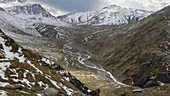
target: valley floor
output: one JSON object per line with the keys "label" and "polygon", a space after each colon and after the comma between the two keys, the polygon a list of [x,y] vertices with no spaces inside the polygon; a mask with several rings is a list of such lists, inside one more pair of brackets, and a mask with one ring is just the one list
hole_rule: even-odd
{"label": "valley floor", "polygon": [[[49,59],[54,60],[59,64],[65,69],[78,79],[88,87],[95,90],[96,89],[100,89],[100,96],[169,96],[170,92],[170,87],[169,85],[157,87],[154,87],[142,90],[141,92],[133,92],[134,89],[140,89],[137,87],[130,86],[128,87],[115,85],[114,83],[107,82],[109,81],[104,79],[106,79],[91,72],[86,70],[83,70],[77,66],[75,67],[68,67],[67,63],[64,57],[65,57],[60,50],[60,45],[64,45],[66,43],[62,42],[58,43],[45,38],[40,38],[35,42],[17,42],[26,48],[32,49],[33,51],[38,52],[44,55],[49,58]],[[69,63],[71,63],[76,65],[81,62],[75,61],[69,61],[68,59]],[[30,40],[30,39],[26,41],[34,41],[35,37]],[[156,95],[155,94],[156,92]]]}
{"label": "valley floor", "polygon": [[74,76],[82,82],[88,87],[92,89],[100,89],[100,96],[111,96],[109,95],[113,93],[113,88],[114,90],[115,86],[102,78],[98,76],[97,75],[90,72],[85,71],[83,70],[70,68],[66,68],[66,70],[67,70]]}
{"label": "valley floor", "polygon": [[[48,39],[44,38],[42,38],[34,42],[29,42],[23,41],[25,42],[17,42],[26,48],[28,48],[43,55],[44,55],[50,59],[54,60],[60,64],[64,69],[68,71],[74,76],[78,79],[88,87],[94,90],[96,89],[100,89],[100,96],[113,96],[110,94],[113,94],[113,91],[116,87],[116,90],[119,86],[112,84],[106,80],[104,78],[97,75],[89,71],[83,70],[82,69],[77,67],[73,68],[74,67],[69,67],[68,68],[67,63],[64,59],[64,55],[59,51],[59,44],[57,44]],[[26,41],[29,41],[34,41],[34,38],[28,38],[31,39]],[[76,63],[80,63],[77,61],[72,61],[72,62]],[[18,41],[20,41],[19,39]],[[47,44],[48,42],[48,46]]]}

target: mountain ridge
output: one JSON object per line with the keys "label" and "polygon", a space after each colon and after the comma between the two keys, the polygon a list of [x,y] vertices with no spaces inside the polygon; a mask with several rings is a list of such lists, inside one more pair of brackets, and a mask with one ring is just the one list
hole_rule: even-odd
{"label": "mountain ridge", "polygon": [[29,20],[36,23],[46,23],[50,25],[50,24],[53,25],[67,27],[70,25],[66,23],[61,21],[54,16],[52,15],[47,11],[39,4],[27,4],[25,5],[20,5],[9,7],[4,8],[7,12],[19,18]]}
{"label": "mountain ridge", "polygon": [[76,12],[67,14],[62,16],[58,16],[58,18],[66,22],[71,23],[78,25],[87,25],[85,24],[90,25],[116,25],[127,24],[133,22],[135,22],[144,18],[152,13],[152,11],[148,11],[139,9],[125,8],[123,8],[117,5],[110,5],[108,6],[107,6],[99,10],[93,11]]}
{"label": "mountain ridge", "polygon": [[[16,5],[14,6],[6,7],[0,6],[2,7],[0,13],[1,11],[1,14],[0,19],[2,24],[0,28],[7,29],[11,32],[12,30],[14,33],[23,32],[24,35],[25,33],[29,35],[38,36],[44,36],[42,35],[41,35],[41,31],[40,31],[35,27],[40,26],[46,25],[58,27],[58,31],[61,30],[63,29],[61,28],[71,28],[73,27],[72,24],[69,24],[65,22],[61,21],[54,16],[52,15],[47,11],[39,4],[27,4],[23,3],[23,4]],[[14,31],[16,30],[21,30],[19,31]]]}

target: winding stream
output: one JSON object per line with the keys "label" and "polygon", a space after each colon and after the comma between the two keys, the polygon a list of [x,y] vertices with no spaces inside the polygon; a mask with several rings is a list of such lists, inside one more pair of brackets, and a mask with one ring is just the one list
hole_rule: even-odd
{"label": "winding stream", "polygon": [[[61,51],[65,54],[65,58],[70,57],[68,56],[76,58],[76,61],[77,59],[79,63],[88,68],[94,71],[92,72],[95,74],[96,74],[101,77],[113,84],[116,85],[129,86],[125,84],[120,82],[114,78],[114,76],[109,72],[104,69],[103,68],[100,64],[96,64],[92,63],[89,59],[91,58],[91,56],[87,54],[78,53],[74,52],[72,52],[69,50],[73,48],[71,46],[72,44],[73,43],[68,40],[67,43],[66,43]],[[86,69],[89,71],[91,70]]]}

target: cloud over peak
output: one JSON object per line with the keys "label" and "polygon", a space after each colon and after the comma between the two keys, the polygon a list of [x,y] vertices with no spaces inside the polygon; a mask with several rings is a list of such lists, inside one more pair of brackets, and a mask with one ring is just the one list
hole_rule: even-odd
{"label": "cloud over peak", "polygon": [[170,4],[170,0],[21,0],[19,1],[30,3],[37,3],[41,4],[44,8],[55,15],[61,15],[67,13],[80,11],[95,10],[100,9],[109,5],[115,4],[121,6],[121,7],[132,8],[148,10],[152,11],[156,11]]}

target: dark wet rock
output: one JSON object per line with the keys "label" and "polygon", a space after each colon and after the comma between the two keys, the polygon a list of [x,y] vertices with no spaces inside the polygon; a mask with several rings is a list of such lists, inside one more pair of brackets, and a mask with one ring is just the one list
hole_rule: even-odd
{"label": "dark wet rock", "polygon": [[15,84],[13,85],[14,89],[17,89],[22,90],[23,89],[23,85],[19,84]]}
{"label": "dark wet rock", "polygon": [[88,95],[81,93],[83,92],[77,91],[75,91],[73,95],[74,96],[86,96]]}
{"label": "dark wet rock", "polygon": [[4,87],[5,89],[14,90],[23,90],[23,85],[19,84],[14,84],[10,85],[11,84],[7,85]]}
{"label": "dark wet rock", "polygon": [[90,92],[90,95],[95,96],[100,96],[99,93],[100,93],[100,89],[96,89],[95,91]]}
{"label": "dark wet rock", "polygon": [[144,88],[148,87],[157,86],[163,85],[165,82],[165,84],[170,83],[170,74],[168,73],[160,73],[154,76],[150,76],[143,79],[137,82],[134,82],[134,85],[137,86]]}
{"label": "dark wet rock", "polygon": [[4,9],[0,7],[0,11],[6,11]]}
{"label": "dark wet rock", "polygon": [[88,90],[87,92],[88,89],[85,85],[78,80],[74,78],[71,78],[70,81],[73,85],[80,89],[81,91],[82,92],[86,94],[89,94]]}
{"label": "dark wet rock", "polygon": [[[92,90],[85,86],[85,84],[84,84],[77,79],[68,72],[66,70],[65,72],[61,74],[63,76],[67,78],[69,78],[69,82],[70,82],[76,87],[83,93],[88,95],[97,96],[99,96],[100,90],[99,89],[95,90]],[[61,69],[60,71],[62,71]],[[97,95],[97,94],[98,94],[99,95]]]}

